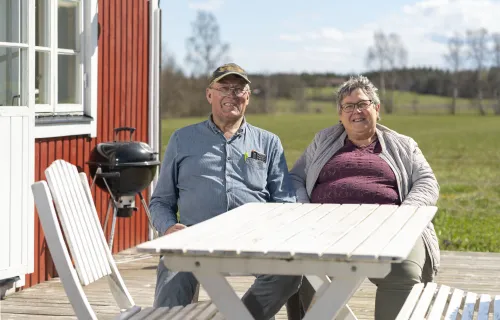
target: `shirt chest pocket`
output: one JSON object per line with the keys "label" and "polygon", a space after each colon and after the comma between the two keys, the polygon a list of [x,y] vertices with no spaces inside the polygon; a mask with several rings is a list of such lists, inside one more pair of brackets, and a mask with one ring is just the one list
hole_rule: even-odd
{"label": "shirt chest pocket", "polygon": [[265,189],[267,182],[267,166],[265,162],[251,158],[247,158],[243,163],[243,177],[249,188],[256,190],[260,190]]}

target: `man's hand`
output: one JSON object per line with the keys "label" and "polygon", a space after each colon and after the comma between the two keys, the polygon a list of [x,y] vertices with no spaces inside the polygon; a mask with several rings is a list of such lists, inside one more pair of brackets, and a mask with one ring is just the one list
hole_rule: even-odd
{"label": "man's hand", "polygon": [[187,227],[186,226],[182,224],[178,223],[170,227],[166,230],[165,235],[171,234],[172,233],[183,229]]}

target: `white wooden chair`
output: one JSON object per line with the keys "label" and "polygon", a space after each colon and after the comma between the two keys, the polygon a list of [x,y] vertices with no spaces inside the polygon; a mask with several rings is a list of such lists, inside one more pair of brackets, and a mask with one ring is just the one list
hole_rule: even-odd
{"label": "white wooden chair", "polygon": [[[108,246],[95,209],[86,174],[78,172],[75,166],[62,160],[56,160],[45,171],[47,182],[43,181],[33,183],[32,188],[35,202],[50,251],[65,291],[78,319],[98,319],[89,302],[82,287],[90,284],[99,279],[106,277],[112,294],[121,312],[116,319],[151,319],[159,316],[163,319],[209,319],[217,313],[215,306],[209,302],[194,303],[185,307],[163,308],[141,308],[136,306],[124,283]],[[70,251],[75,263],[76,271],[73,265],[63,237],[63,231]]]}
{"label": "white wooden chair", "polygon": [[500,295],[497,295],[492,298],[490,295],[484,294],[479,295],[472,292],[465,292],[457,288],[453,289],[445,285],[438,285],[435,283],[428,283],[427,285],[421,284],[415,285],[402,308],[396,320],[405,320],[409,319],[413,320],[428,319],[426,320],[444,319],[448,320],[457,319],[466,320],[470,319],[485,320],[491,319],[500,320]]}

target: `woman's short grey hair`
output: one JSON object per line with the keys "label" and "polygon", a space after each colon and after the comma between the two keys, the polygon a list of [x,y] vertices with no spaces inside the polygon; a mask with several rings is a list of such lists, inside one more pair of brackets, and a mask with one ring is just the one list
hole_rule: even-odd
{"label": "woman's short grey hair", "polygon": [[357,89],[361,89],[369,98],[372,102],[376,105],[380,104],[380,100],[377,93],[378,89],[374,85],[367,77],[360,75],[356,76],[351,76],[350,79],[343,83],[338,90],[336,95],[337,103],[337,110],[340,115],[341,109],[341,104],[344,98],[348,96]]}

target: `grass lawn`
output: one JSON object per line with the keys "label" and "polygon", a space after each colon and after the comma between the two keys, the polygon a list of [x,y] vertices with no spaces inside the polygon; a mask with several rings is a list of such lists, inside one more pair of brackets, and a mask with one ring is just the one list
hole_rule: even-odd
{"label": "grass lawn", "polygon": [[[500,252],[500,238],[499,234],[500,220],[500,117],[467,115],[448,116],[444,115],[413,116],[409,115],[384,115],[381,123],[403,134],[409,135],[416,140],[434,171],[441,186],[440,198],[438,204],[439,210],[435,220],[436,230],[440,239],[442,249],[468,251],[485,251]],[[248,115],[247,119],[252,124],[274,132],[280,137],[284,146],[288,163],[290,168],[310,142],[316,132],[337,122],[338,118],[332,112],[325,114]],[[170,136],[175,129],[206,119],[207,118],[185,118],[163,120],[163,150]]]}

